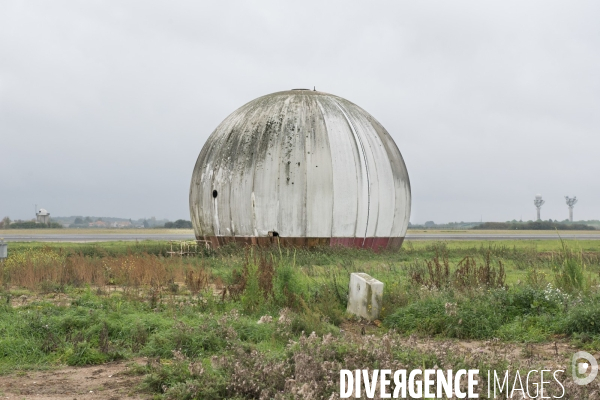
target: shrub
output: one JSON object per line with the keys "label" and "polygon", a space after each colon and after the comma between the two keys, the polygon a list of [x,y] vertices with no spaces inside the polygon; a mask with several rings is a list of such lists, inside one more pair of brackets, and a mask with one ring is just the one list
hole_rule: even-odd
{"label": "shrub", "polygon": [[506,286],[505,283],[506,276],[503,264],[499,259],[496,266],[492,265],[490,250],[485,254],[483,264],[477,262],[476,259],[470,256],[465,256],[457,265],[455,271],[451,273],[447,253],[443,253],[441,262],[437,251],[432,260],[416,261],[411,264],[408,270],[408,277],[413,284],[420,286],[424,286],[430,289],[439,289],[443,290],[452,288],[461,291],[468,291],[473,289],[482,287],[487,288],[501,288]]}
{"label": "shrub", "polygon": [[588,289],[589,284],[585,274],[586,267],[581,255],[575,255],[573,251],[572,251],[561,238],[561,243],[562,247],[561,252],[557,258],[557,262],[553,267],[555,284],[558,288],[567,292],[572,293]]}
{"label": "shrub", "polygon": [[108,355],[104,354],[94,347],[87,341],[76,343],[71,350],[67,352],[66,363],[72,366],[78,366],[102,364],[110,360]]}
{"label": "shrub", "polygon": [[400,309],[385,320],[386,325],[407,333],[416,332],[432,335],[437,335],[445,333],[453,319],[446,313],[445,302],[441,297],[428,297],[424,299],[410,304]]}
{"label": "shrub", "polygon": [[253,262],[255,260],[247,260],[247,261],[244,267],[244,271],[245,281],[244,290],[241,296],[241,303],[245,312],[250,313],[257,312],[264,301],[264,293],[261,293],[259,282],[259,269],[257,264]]}
{"label": "shrub", "polygon": [[422,260],[416,259],[409,267],[408,274],[411,281],[420,286],[425,286],[431,289],[435,288],[440,289],[448,288],[451,284],[451,278],[448,257],[445,252],[441,263],[439,259],[439,254],[436,250],[436,253],[432,260]]}
{"label": "shrub", "polygon": [[531,287],[536,289],[540,289],[545,288],[548,284],[547,278],[547,274],[539,269],[534,267],[528,269],[526,274],[525,283]]}
{"label": "shrub", "polygon": [[495,336],[502,340],[511,341],[519,341],[531,343],[534,342],[542,342],[548,340],[548,336],[553,333],[552,318],[547,315],[542,316],[533,316],[519,317],[515,318],[513,322],[506,323],[499,328],[495,334]]}
{"label": "shrub", "polygon": [[501,288],[505,287],[505,280],[506,276],[502,262],[498,259],[497,263],[497,267],[492,266],[489,251],[485,256],[483,265],[478,265],[475,259],[468,256],[464,258],[458,263],[457,268],[454,274],[454,286],[460,290],[467,290],[480,287],[491,288]]}
{"label": "shrub", "polygon": [[[550,286],[544,290],[537,290],[530,287],[518,288],[509,290],[501,289],[478,291],[466,296],[455,297],[446,292],[438,293],[434,292],[400,309],[386,318],[385,324],[406,333],[415,332],[430,335],[439,335],[464,339],[487,339],[495,337],[499,334],[499,329],[507,337],[507,332],[514,329],[509,327],[501,330],[504,325],[509,325],[519,320],[524,321],[528,318],[538,317],[542,318],[548,317],[548,321],[544,322],[544,332],[548,332],[554,329],[549,322],[561,319],[561,311],[568,297],[559,290],[555,289]],[[523,338],[514,336],[513,340]]]}
{"label": "shrub", "polygon": [[228,340],[238,336],[233,328],[219,325],[215,319],[210,318],[206,318],[200,325],[191,325],[179,320],[172,328],[162,332],[158,332],[151,337],[143,352],[150,356],[171,357],[172,350],[177,349],[187,356],[197,356],[204,352],[214,352],[219,351],[225,348]]}
{"label": "shrub", "polygon": [[600,334],[600,300],[596,295],[596,297],[588,300],[576,306],[569,309],[566,316],[562,322],[560,329],[563,332],[569,334],[579,333]]}
{"label": "shrub", "polygon": [[563,307],[568,298],[566,294],[548,284],[545,289],[537,289],[531,286],[517,287],[509,291],[495,292],[501,294],[503,298],[501,301],[502,307],[505,308],[507,313],[510,318],[529,315],[538,315],[546,313],[558,313]]}
{"label": "shrub", "polygon": [[191,221],[179,219],[174,222],[167,222],[164,224],[164,228],[177,229],[192,229],[193,227]]}
{"label": "shrub", "polygon": [[279,258],[277,267],[275,271],[273,287],[275,303],[278,307],[287,307],[295,310],[299,310],[303,302],[303,297],[304,293],[301,282],[298,270],[295,264],[295,258],[290,263],[282,258]]}
{"label": "shrub", "polygon": [[142,385],[143,388],[151,392],[162,393],[166,399],[180,400],[199,399],[221,399],[227,397],[227,381],[223,374],[211,367],[210,363],[203,363],[202,360],[191,360],[176,349],[173,353],[174,362],[167,364],[163,364],[155,360],[150,361],[143,372],[147,374]]}

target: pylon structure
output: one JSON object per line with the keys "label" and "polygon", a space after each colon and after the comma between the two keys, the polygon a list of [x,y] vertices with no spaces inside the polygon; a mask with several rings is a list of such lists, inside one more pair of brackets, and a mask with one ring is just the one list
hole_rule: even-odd
{"label": "pylon structure", "polygon": [[573,209],[578,200],[577,199],[575,195],[572,199],[571,197],[565,196],[566,204],[568,205],[569,211],[569,221],[572,222],[573,222]]}
{"label": "pylon structure", "polygon": [[534,204],[537,210],[537,221],[541,221],[540,214],[541,207],[545,202],[542,198],[541,194],[537,194],[535,197],[534,202]]}

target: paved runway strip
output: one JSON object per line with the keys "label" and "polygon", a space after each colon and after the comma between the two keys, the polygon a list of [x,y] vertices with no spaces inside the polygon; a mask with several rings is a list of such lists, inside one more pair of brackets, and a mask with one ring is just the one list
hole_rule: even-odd
{"label": "paved runway strip", "polygon": [[[155,241],[186,240],[194,240],[193,234],[185,233],[180,234],[166,233],[149,234],[145,233],[80,233],[24,233],[12,234],[8,231],[0,232],[0,238],[4,238],[5,242],[94,242],[117,241],[138,241],[151,240]],[[488,241],[511,240],[555,240],[560,239],[556,232],[530,233],[500,233],[496,232],[490,233],[483,232],[479,233],[454,233],[450,232],[434,233],[415,233],[409,232],[406,237],[406,241],[427,241],[466,240],[471,241],[484,240]],[[575,233],[571,231],[567,233],[559,233],[560,237],[564,239],[587,240],[600,240],[600,231],[596,232],[585,231]]]}
{"label": "paved runway strip", "polygon": [[581,233],[559,233],[557,236],[556,232],[540,233],[420,233],[408,233],[405,239],[410,241],[425,240],[437,241],[452,240],[467,240],[471,241],[484,240],[488,241],[509,240],[557,240],[560,238],[564,239],[587,240],[600,240],[600,232],[596,233],[587,233],[590,231],[584,231]]}
{"label": "paved runway strip", "polygon": [[13,235],[0,233],[0,237],[3,237],[6,242],[94,242],[117,241],[141,241],[145,240],[162,241],[179,240],[177,241],[190,240],[194,240],[194,236],[189,234],[100,234],[29,234],[19,234]]}

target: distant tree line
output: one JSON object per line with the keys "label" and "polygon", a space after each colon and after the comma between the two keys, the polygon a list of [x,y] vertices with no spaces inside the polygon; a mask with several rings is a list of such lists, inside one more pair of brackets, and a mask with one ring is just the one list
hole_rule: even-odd
{"label": "distant tree line", "polygon": [[427,221],[423,224],[415,224],[409,223],[408,228],[411,229],[452,229],[454,230],[469,229],[481,223],[479,222],[463,222],[465,221],[457,222],[452,222],[440,224],[437,224],[433,221]]}
{"label": "distant tree line", "polygon": [[[4,217],[0,222],[0,229],[49,229],[64,228],[63,224],[56,222],[51,222],[47,224],[37,223],[35,220],[25,221],[18,220],[13,222],[9,217]],[[181,229],[192,229],[193,227],[191,221],[180,219],[173,222],[168,221],[162,224],[162,221],[158,221],[153,217],[149,219],[140,220],[136,223],[129,219],[129,226],[134,227],[138,227],[137,223],[145,228],[158,228]],[[73,219],[71,219],[72,223],[63,221],[69,218],[64,217],[62,222],[72,228],[78,228],[89,227],[91,223],[101,221],[105,222],[103,218],[77,216]],[[123,219],[118,219],[118,221],[128,221]]]}
{"label": "distant tree line", "polygon": [[193,227],[191,221],[179,219],[174,222],[167,222],[164,224],[164,228],[177,229],[192,229]]}
{"label": "distant tree line", "polygon": [[73,223],[69,225],[69,227],[76,228],[88,227],[91,222],[95,222],[89,217],[84,217],[86,218],[81,217],[77,216],[79,217],[76,217]]}
{"label": "distant tree line", "polygon": [[556,230],[596,230],[596,228],[592,226],[580,223],[568,223],[549,220],[550,221],[539,221],[517,222],[516,221],[510,222],[484,222],[470,229],[483,230]]}
{"label": "distant tree line", "polygon": [[0,229],[8,229],[11,222],[10,218],[8,217],[4,217],[0,222]]}
{"label": "distant tree line", "polygon": [[60,223],[52,222],[46,224],[44,223],[38,223],[34,221],[11,221],[9,217],[4,217],[0,222],[0,229],[60,229],[64,227]]}

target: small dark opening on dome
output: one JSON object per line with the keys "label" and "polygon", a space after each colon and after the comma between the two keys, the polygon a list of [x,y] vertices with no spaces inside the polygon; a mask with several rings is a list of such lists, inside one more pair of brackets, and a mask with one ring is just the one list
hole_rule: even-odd
{"label": "small dark opening on dome", "polygon": [[213,190],[212,195],[213,198],[217,198],[218,194],[217,190]]}
{"label": "small dark opening on dome", "polygon": [[296,88],[298,89],[291,89],[294,90],[303,90],[310,91],[310,89],[300,88]]}
{"label": "small dark opening on dome", "polygon": [[279,237],[279,233],[276,231],[269,231],[268,233],[270,237]]}

